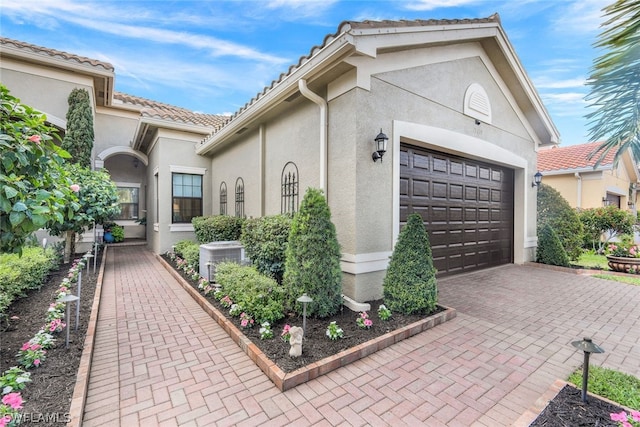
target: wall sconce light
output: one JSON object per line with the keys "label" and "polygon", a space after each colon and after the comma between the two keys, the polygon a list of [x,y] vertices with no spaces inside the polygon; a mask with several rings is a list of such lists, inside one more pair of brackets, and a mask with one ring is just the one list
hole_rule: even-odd
{"label": "wall sconce light", "polygon": [[609,203],[607,197],[604,197],[603,195],[602,199],[602,203],[604,207],[608,206]]}
{"label": "wall sconce light", "polygon": [[134,168],[137,168],[139,164],[139,160],[136,156],[135,158],[134,156],[133,163]]}
{"label": "wall sconce light", "polygon": [[376,150],[372,154],[372,158],[375,163],[379,158],[382,164],[383,155],[385,154],[387,147],[387,143],[388,139],[387,135],[383,133],[381,128],[380,133],[374,138]]}
{"label": "wall sconce light", "polygon": [[541,172],[539,171],[538,170],[534,176],[534,179],[531,185],[533,186],[531,187],[538,187],[538,189],[539,189],[542,179],[543,176]]}

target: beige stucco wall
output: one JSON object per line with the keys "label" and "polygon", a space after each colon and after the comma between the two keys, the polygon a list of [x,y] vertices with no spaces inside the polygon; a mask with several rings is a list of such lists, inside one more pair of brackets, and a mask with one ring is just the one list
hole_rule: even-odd
{"label": "beige stucco wall", "polygon": [[74,88],[86,89],[89,93],[94,107],[96,102],[93,97],[93,80],[81,74],[37,66],[3,57],[1,67],[1,81],[10,91],[12,95],[20,98],[21,102],[47,114],[48,118],[51,118],[53,122],[61,121],[66,122],[66,113],[68,109],[68,96]]}

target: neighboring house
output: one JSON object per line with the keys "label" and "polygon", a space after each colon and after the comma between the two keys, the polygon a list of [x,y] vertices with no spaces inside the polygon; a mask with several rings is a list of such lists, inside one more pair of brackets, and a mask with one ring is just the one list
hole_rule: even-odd
{"label": "neighboring house", "polygon": [[538,169],[543,175],[542,182],[556,189],[568,202],[573,208],[592,208],[611,205],[624,209],[635,210],[637,187],[640,182],[640,176],[637,163],[630,150],[626,150],[616,165],[614,165],[614,150],[608,153],[600,164],[595,166],[599,156],[588,157],[601,146],[603,142],[592,142],[584,144],[543,149],[538,152]]}
{"label": "neighboring house", "polygon": [[[44,63],[32,70],[34,82],[50,77],[37,91],[19,84],[28,47],[12,41],[1,41],[3,81],[12,93],[37,108],[64,118],[66,95],[79,84],[94,93],[96,105],[96,165],[108,168],[116,181],[137,183],[147,196],[138,209],[147,209],[147,239],[152,250],[163,253],[175,242],[192,235],[189,220],[194,215],[226,214],[253,217],[296,211],[307,187],[319,187],[326,193],[342,250],[343,287],[345,295],[361,301],[382,297],[381,285],[398,233],[410,212],[422,215],[431,240],[435,264],[441,275],[533,260],[536,243],[536,191],[531,187],[539,148],[558,143],[559,136],[534,87],[524,71],[496,15],[483,19],[410,21],[346,22],[230,118],[202,115],[113,92],[113,69],[107,65],[38,47],[31,55]],[[374,162],[375,139],[381,132],[389,137],[385,157]],[[50,86],[56,88],[57,108],[53,110],[37,96]],[[5,53],[9,46],[18,58],[9,80],[5,79]],[[64,84],[53,84],[46,62],[55,60]],[[79,81],[70,78],[80,66],[86,75]]]}

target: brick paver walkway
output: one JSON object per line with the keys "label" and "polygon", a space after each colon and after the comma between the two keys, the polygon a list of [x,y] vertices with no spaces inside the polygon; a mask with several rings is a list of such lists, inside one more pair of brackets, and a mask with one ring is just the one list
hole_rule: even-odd
{"label": "brick paver walkway", "polygon": [[533,267],[512,265],[439,281],[440,302],[458,309],[458,318],[286,392],[280,392],[213,320],[208,317],[149,252],[141,247],[111,247],[107,260],[95,348],[84,418],[84,426],[208,426],[350,425],[509,426],[558,378],[563,379],[583,361],[569,342],[590,335],[607,353],[591,357],[592,362],[640,376],[640,287]]}

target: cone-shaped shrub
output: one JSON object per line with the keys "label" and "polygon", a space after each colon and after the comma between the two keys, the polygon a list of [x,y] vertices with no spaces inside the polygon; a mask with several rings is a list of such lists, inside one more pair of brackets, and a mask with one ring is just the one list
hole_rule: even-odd
{"label": "cone-shaped shrub", "polygon": [[568,267],[570,264],[569,258],[558,236],[549,224],[545,224],[539,231],[538,240],[538,245],[536,253],[536,258],[538,263]]}
{"label": "cone-shaped shrub", "polygon": [[383,283],[384,303],[393,312],[398,312],[403,314],[428,313],[435,310],[437,302],[436,270],[433,265],[432,254],[429,240],[421,216],[417,214],[410,214],[407,223],[400,233],[391,258]]}
{"label": "cone-shaped shrub", "polygon": [[293,217],[286,253],[285,270],[283,281],[287,296],[287,306],[298,313],[302,313],[302,306],[295,300],[305,292],[314,302],[307,304],[307,315],[323,318],[334,314],[341,308],[342,276],[340,265],[340,248],[336,235],[335,227],[331,220],[331,213],[321,190],[309,188],[306,193],[301,203],[299,212]]}
{"label": "cone-shaped shrub", "polygon": [[577,213],[562,196],[557,190],[545,184],[541,184],[537,193],[537,226],[540,231],[547,223],[554,230],[563,246],[569,258],[576,261],[582,253],[583,235],[583,226]]}

